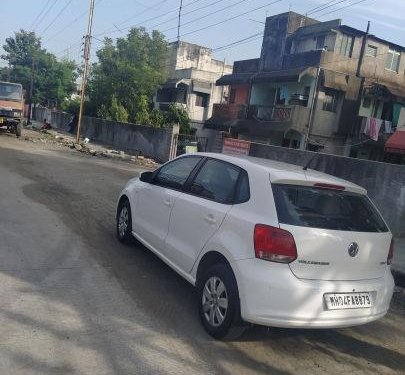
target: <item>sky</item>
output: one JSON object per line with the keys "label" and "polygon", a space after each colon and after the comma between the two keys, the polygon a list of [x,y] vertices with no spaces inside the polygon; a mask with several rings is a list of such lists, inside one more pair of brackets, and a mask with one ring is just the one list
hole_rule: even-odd
{"label": "sky", "polygon": [[[263,32],[266,17],[291,10],[324,21],[338,18],[342,19],[342,23],[359,29],[366,29],[367,21],[371,21],[371,33],[405,47],[405,0],[218,0],[183,0],[182,21],[180,32],[181,40],[202,45],[213,49],[215,58],[231,63],[236,60],[259,57],[262,39],[260,35],[242,43],[215,51],[215,49]],[[67,57],[80,62],[82,36],[86,34],[89,0],[0,0],[2,20],[0,24],[0,46],[4,45],[5,39],[20,29],[35,31],[41,37],[43,46],[59,58]],[[92,49],[92,59],[95,60],[95,51],[101,47],[103,38],[108,36],[114,38],[125,36],[131,26],[144,26],[148,31],[155,29],[162,31],[169,41],[175,41],[177,35],[178,11],[181,0],[95,0]]]}

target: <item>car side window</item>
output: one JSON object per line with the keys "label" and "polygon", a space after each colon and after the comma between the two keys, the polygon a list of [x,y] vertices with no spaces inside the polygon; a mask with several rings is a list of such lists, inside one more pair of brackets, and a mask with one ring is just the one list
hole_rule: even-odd
{"label": "car side window", "polygon": [[171,162],[163,166],[158,172],[153,181],[154,184],[169,188],[176,189],[182,189],[190,174],[199,162],[200,162],[201,158],[199,157],[182,157]]}
{"label": "car side window", "polygon": [[196,176],[190,187],[190,193],[221,203],[232,203],[240,171],[238,167],[232,165],[218,160],[208,159]]}
{"label": "car side window", "polygon": [[237,190],[235,196],[235,203],[242,203],[247,202],[250,198],[250,189],[249,180],[247,172],[243,170],[240,175]]}

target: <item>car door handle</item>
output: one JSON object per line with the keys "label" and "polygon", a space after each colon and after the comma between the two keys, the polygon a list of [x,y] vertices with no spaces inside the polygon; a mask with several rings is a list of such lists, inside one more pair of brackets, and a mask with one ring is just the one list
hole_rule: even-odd
{"label": "car door handle", "polygon": [[214,216],[212,215],[207,215],[204,219],[207,223],[211,224],[215,224],[216,222],[216,220]]}
{"label": "car door handle", "polygon": [[167,207],[171,207],[172,203],[171,200],[165,200],[164,203]]}

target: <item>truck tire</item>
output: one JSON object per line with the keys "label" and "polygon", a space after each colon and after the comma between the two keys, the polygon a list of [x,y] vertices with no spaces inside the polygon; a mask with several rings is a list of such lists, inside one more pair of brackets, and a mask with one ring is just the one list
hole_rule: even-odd
{"label": "truck tire", "polygon": [[21,137],[22,133],[22,125],[23,124],[19,123],[15,126],[15,133],[17,137]]}

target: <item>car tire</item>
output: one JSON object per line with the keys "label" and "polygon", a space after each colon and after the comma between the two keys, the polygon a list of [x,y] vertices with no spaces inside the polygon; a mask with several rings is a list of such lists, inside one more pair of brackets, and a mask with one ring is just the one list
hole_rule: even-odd
{"label": "car tire", "polygon": [[20,123],[18,123],[15,128],[15,133],[17,137],[21,137],[22,133],[22,124]]}
{"label": "car tire", "polygon": [[235,339],[243,333],[246,327],[243,326],[240,315],[240,304],[238,290],[236,280],[232,270],[227,264],[216,264],[209,267],[203,274],[198,282],[197,292],[198,296],[199,312],[201,321],[208,334],[217,339],[228,340]]}
{"label": "car tire", "polygon": [[116,231],[118,240],[123,243],[128,243],[132,242],[133,238],[132,233],[132,223],[131,208],[128,199],[123,199],[119,204],[117,212],[116,223]]}

